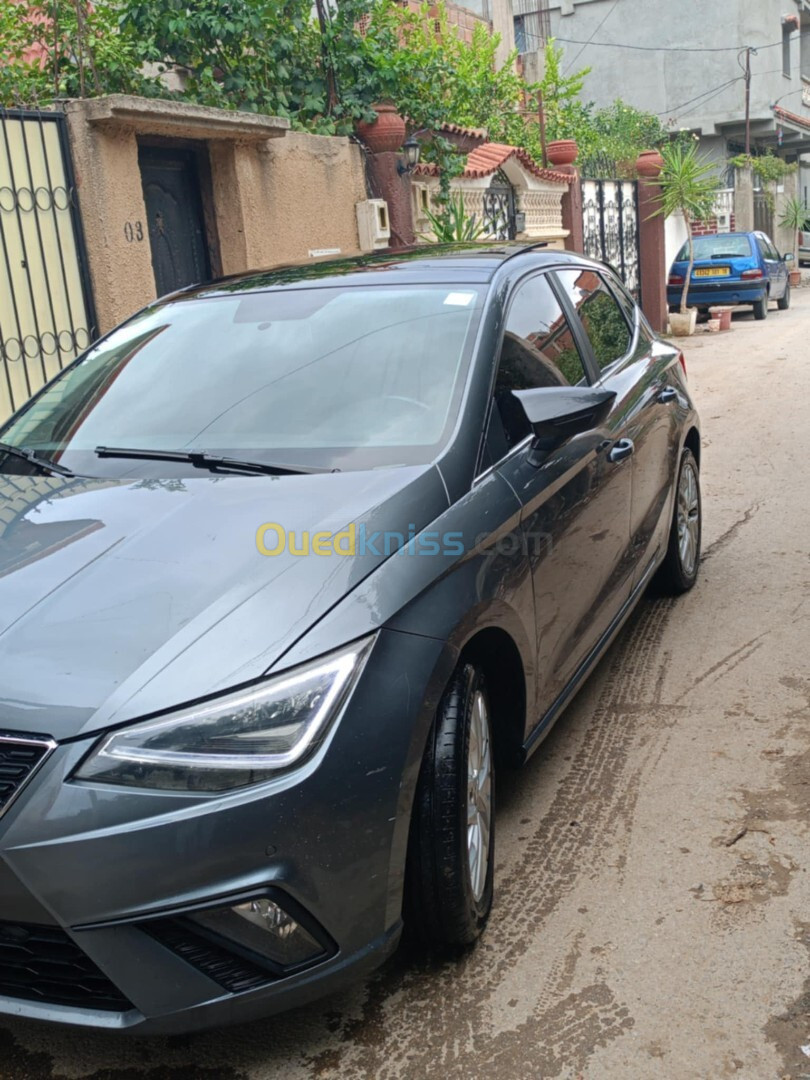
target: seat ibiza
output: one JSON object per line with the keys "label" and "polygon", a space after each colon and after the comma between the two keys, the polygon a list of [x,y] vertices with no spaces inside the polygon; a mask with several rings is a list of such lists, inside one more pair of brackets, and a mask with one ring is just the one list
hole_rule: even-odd
{"label": "seat ibiza", "polygon": [[655,337],[630,295],[607,268],[582,257],[525,245],[447,247],[255,273],[188,290],[154,303],[90,348],[0,428],[0,1013],[101,1028],[171,1033],[248,1019],[299,1004],[381,964],[406,927],[433,949],[458,949],[481,935],[493,904],[496,777],[533,753],[655,576],[671,593],[690,589],[698,575],[701,535],[699,426],[678,351]]}

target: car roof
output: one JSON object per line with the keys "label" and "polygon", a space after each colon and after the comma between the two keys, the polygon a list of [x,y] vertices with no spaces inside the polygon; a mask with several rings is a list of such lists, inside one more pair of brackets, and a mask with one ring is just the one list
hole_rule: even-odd
{"label": "car roof", "polygon": [[412,283],[416,282],[488,284],[504,264],[525,255],[536,256],[535,266],[564,262],[591,262],[583,256],[548,248],[545,243],[509,242],[470,244],[426,244],[389,252],[339,259],[321,259],[248,272],[188,288],[163,299],[176,299],[180,297],[212,297],[241,292],[273,291],[288,288]]}
{"label": "car roof", "polygon": [[758,230],[754,230],[743,232],[739,231],[719,233],[719,232],[702,234],[698,236],[694,236],[694,240],[707,239],[718,237],[741,236],[752,237],[750,236],[767,235]]}

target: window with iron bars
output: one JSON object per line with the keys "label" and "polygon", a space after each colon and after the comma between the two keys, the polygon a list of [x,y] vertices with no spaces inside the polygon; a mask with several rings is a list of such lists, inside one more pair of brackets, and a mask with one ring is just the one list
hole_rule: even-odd
{"label": "window with iron bars", "polygon": [[516,48],[521,55],[538,51],[542,48],[551,35],[548,0],[513,0],[513,10]]}

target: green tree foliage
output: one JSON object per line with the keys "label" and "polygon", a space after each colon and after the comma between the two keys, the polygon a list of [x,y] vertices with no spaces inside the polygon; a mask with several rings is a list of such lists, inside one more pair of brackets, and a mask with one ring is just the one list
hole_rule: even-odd
{"label": "green tree foliage", "polygon": [[545,45],[545,74],[540,84],[546,117],[547,139],[573,139],[578,143],[580,167],[593,174],[599,171],[633,175],[635,162],[641,150],[657,148],[669,141],[669,134],[657,116],[616,100],[611,106],[599,109],[581,98],[585,80],[591,69],[586,68],[567,76],[562,73],[563,51],[552,38]]}
{"label": "green tree foliage", "polygon": [[144,77],[141,72],[144,55],[139,42],[118,31],[121,7],[115,0],[44,0],[37,2],[16,3],[12,0],[0,0],[0,103],[11,104],[45,103],[55,98],[78,97],[110,92],[160,93],[158,82]]}
{"label": "green tree foliage", "polygon": [[[444,123],[487,129],[492,140],[518,145],[538,161],[542,160],[536,96],[543,91],[549,138],[576,138],[583,156],[597,155],[634,160],[638,151],[662,141],[663,131],[655,118],[619,103],[600,111],[580,100],[588,68],[565,76],[562,71],[562,52],[552,41],[546,46],[545,75],[540,86],[528,84],[516,71],[514,53],[502,66],[495,63],[500,41],[482,24],[475,27],[470,43],[461,38],[442,5],[413,10],[392,0],[340,0],[325,6],[326,24],[320,28],[310,0],[61,0],[36,0],[24,4],[0,0],[0,101],[9,104],[117,92],[177,97],[190,102],[287,117],[294,128],[326,134],[350,134],[359,119],[373,120],[373,103],[392,100],[415,129],[436,133]],[[424,138],[425,158],[441,164],[445,209],[449,198],[449,179],[464,163],[445,138]],[[170,90],[158,76],[165,69],[179,72],[182,90]],[[43,61],[30,61],[30,48],[38,44]]]}

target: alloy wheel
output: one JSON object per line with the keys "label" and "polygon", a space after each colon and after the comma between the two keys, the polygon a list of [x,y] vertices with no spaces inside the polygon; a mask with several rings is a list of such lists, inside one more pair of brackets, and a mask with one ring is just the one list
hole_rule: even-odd
{"label": "alloy wheel", "polygon": [[700,531],[700,504],[697,474],[691,461],[686,461],[682,469],[679,483],[677,501],[677,524],[679,555],[684,573],[689,577],[694,574],[699,553]]}
{"label": "alloy wheel", "polygon": [[481,691],[477,691],[473,700],[467,760],[467,837],[468,861],[471,887],[476,902],[480,901],[486,885],[489,863],[489,840],[492,821],[492,760],[488,713],[486,699]]}

